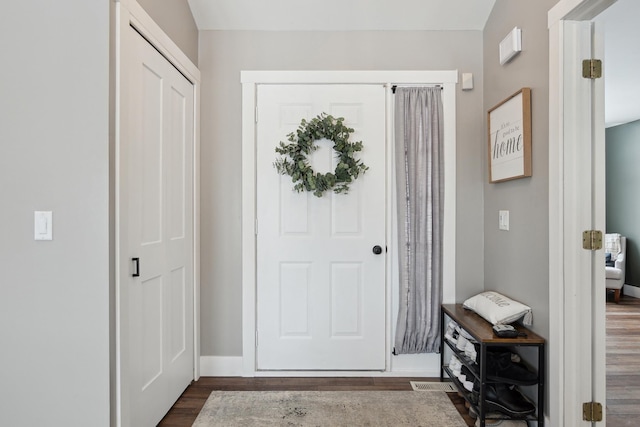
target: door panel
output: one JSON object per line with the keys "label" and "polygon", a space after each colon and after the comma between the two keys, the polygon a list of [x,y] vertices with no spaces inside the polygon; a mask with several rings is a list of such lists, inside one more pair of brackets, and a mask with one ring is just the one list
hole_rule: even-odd
{"label": "door panel", "polygon": [[162,323],[162,277],[154,277],[147,280],[142,281],[140,286],[142,294],[139,300],[146,302],[139,306],[141,319],[140,318],[142,340],[138,341],[140,348],[135,350],[144,358],[145,362],[142,366],[143,372],[143,376],[141,380],[142,390],[146,389],[162,374],[162,339],[161,330],[156,327]]}
{"label": "door panel", "polygon": [[363,338],[362,315],[365,309],[361,305],[363,301],[362,297],[363,289],[362,276],[363,278],[362,263],[332,263],[331,268],[331,334],[332,338],[341,337],[354,337]]}
{"label": "door panel", "polygon": [[162,166],[161,162],[162,144],[162,77],[149,68],[148,64],[142,64],[142,91],[139,95],[140,111],[140,132],[138,136],[140,145],[140,152],[136,159],[141,173],[141,186],[140,190],[142,215],[145,219],[142,223],[141,243],[145,245],[159,242],[161,238],[161,221],[160,217],[162,197]]}
{"label": "door panel", "polygon": [[123,425],[138,426],[153,426],[157,424],[193,379],[193,295],[194,289],[193,266],[193,205],[194,89],[192,84],[131,27],[128,32],[127,55],[129,66],[123,76],[123,95],[126,99],[128,116],[123,123],[127,137],[121,148],[120,163],[122,177],[119,189],[126,211],[121,220],[124,262],[135,257],[139,258],[140,277],[132,277],[128,268],[121,272],[121,305],[127,312],[122,314],[123,344],[121,357],[127,390],[123,392],[129,413],[123,415]]}
{"label": "door panel", "polygon": [[[257,368],[265,370],[383,370],[385,366],[385,256],[372,254],[373,245],[385,245],[385,95],[383,86],[364,85],[265,85],[258,88],[257,165],[257,213],[258,225],[257,248],[257,325],[258,335]],[[348,194],[325,193],[320,199],[311,193],[297,193],[293,191],[291,177],[279,175],[273,166],[276,156],[275,147],[300,125],[301,119],[310,119],[323,112],[345,119],[345,124],[355,130],[349,141],[363,141],[363,151],[357,154],[370,169],[352,183]],[[330,141],[320,140],[315,143],[321,148],[308,157],[316,173],[334,171],[336,159]]]}
{"label": "door panel", "polygon": [[169,341],[171,361],[174,362],[186,351],[187,334],[186,319],[187,306],[188,302],[186,299],[187,292],[186,281],[186,271],[184,267],[180,267],[171,271],[170,275],[169,298],[173,302],[170,306],[169,317],[169,322],[170,330]]}
{"label": "door panel", "polygon": [[311,263],[281,263],[281,277],[279,290],[280,298],[280,337],[310,337],[309,324],[309,295]]}

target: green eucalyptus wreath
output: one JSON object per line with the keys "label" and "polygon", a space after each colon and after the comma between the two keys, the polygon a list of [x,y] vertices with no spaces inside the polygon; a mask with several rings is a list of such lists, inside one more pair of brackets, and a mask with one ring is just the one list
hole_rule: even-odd
{"label": "green eucalyptus wreath", "polygon": [[[287,135],[288,143],[280,142],[274,151],[284,156],[275,161],[274,166],[281,175],[289,175],[295,184],[293,188],[296,192],[307,191],[312,191],[315,196],[322,197],[325,191],[333,189],[334,193],[348,193],[349,184],[369,168],[360,161],[354,158],[354,153],[362,151],[362,142],[349,142],[349,136],[355,130],[344,125],[344,118],[336,118],[323,112],[320,115],[308,121],[303,118],[297,130]],[[307,156],[319,148],[314,142],[321,139],[328,139],[334,143],[333,148],[337,155],[337,164],[334,173],[324,173],[314,172],[309,164]]]}

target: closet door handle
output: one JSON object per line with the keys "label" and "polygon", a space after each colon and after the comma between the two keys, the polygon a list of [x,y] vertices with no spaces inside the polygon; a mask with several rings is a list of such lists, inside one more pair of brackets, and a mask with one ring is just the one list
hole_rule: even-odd
{"label": "closet door handle", "polygon": [[140,275],[140,259],[137,257],[133,258],[132,259],[133,267],[134,267],[132,275],[132,277],[139,277]]}

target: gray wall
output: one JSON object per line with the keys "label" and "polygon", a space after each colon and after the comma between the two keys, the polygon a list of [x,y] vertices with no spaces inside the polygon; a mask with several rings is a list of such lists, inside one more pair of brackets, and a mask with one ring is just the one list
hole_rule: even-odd
{"label": "gray wall", "polygon": [[482,229],[483,118],[482,107],[482,33],[478,31],[456,32],[300,32],[203,31],[200,35],[199,62],[202,74],[201,175],[203,192],[201,196],[202,240],[201,303],[202,355],[237,356],[242,355],[241,246],[241,70],[427,70],[453,69],[474,74],[476,86],[475,90],[457,93],[457,162],[458,166],[457,181],[457,286],[458,298],[464,298],[482,290],[483,264]]}
{"label": "gray wall", "polygon": [[[31,1],[5,2],[0,13],[0,41],[3,59],[0,75],[0,271],[0,426],[109,426],[109,233],[108,219],[109,77],[109,1],[68,0],[63,2]],[[33,210],[52,210],[54,220],[53,241],[33,241]]]}
{"label": "gray wall", "polygon": [[606,226],[607,232],[617,232],[627,236],[626,283],[636,286],[640,286],[640,251],[639,247],[640,237],[640,169],[638,165],[640,158],[640,120],[606,129],[606,196],[607,200],[606,213]]}
{"label": "gray wall", "polygon": [[[547,12],[557,1],[551,0],[526,2],[506,0],[497,0],[484,31],[484,113],[497,104],[523,87],[530,87],[532,99],[532,177],[493,184],[488,183],[487,145],[486,136],[483,142],[484,164],[484,280],[486,290],[496,290],[532,307],[534,315],[533,329],[542,336],[548,337],[549,326],[548,289],[548,184],[548,95],[549,89]],[[504,66],[499,65],[499,43],[516,25],[522,29],[522,53]],[[498,231],[498,210],[510,210],[510,231]]]}
{"label": "gray wall", "polygon": [[198,30],[194,20],[187,0],[166,0],[162,1],[156,0],[136,0],[151,17],[186,55],[194,64],[198,65]]}

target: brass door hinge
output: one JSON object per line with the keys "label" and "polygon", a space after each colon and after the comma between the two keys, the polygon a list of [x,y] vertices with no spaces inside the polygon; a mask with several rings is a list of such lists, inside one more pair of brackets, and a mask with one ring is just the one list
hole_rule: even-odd
{"label": "brass door hinge", "polygon": [[602,78],[602,61],[597,59],[586,59],[588,60],[583,60],[582,65],[582,75],[584,78],[593,79]]}
{"label": "brass door hinge", "polygon": [[583,249],[592,250],[597,250],[602,249],[602,232],[598,230],[588,230],[583,232]]}
{"label": "brass door hinge", "polygon": [[603,416],[602,407],[601,403],[595,402],[588,402],[583,404],[583,420],[593,422],[597,422],[602,421]]}

